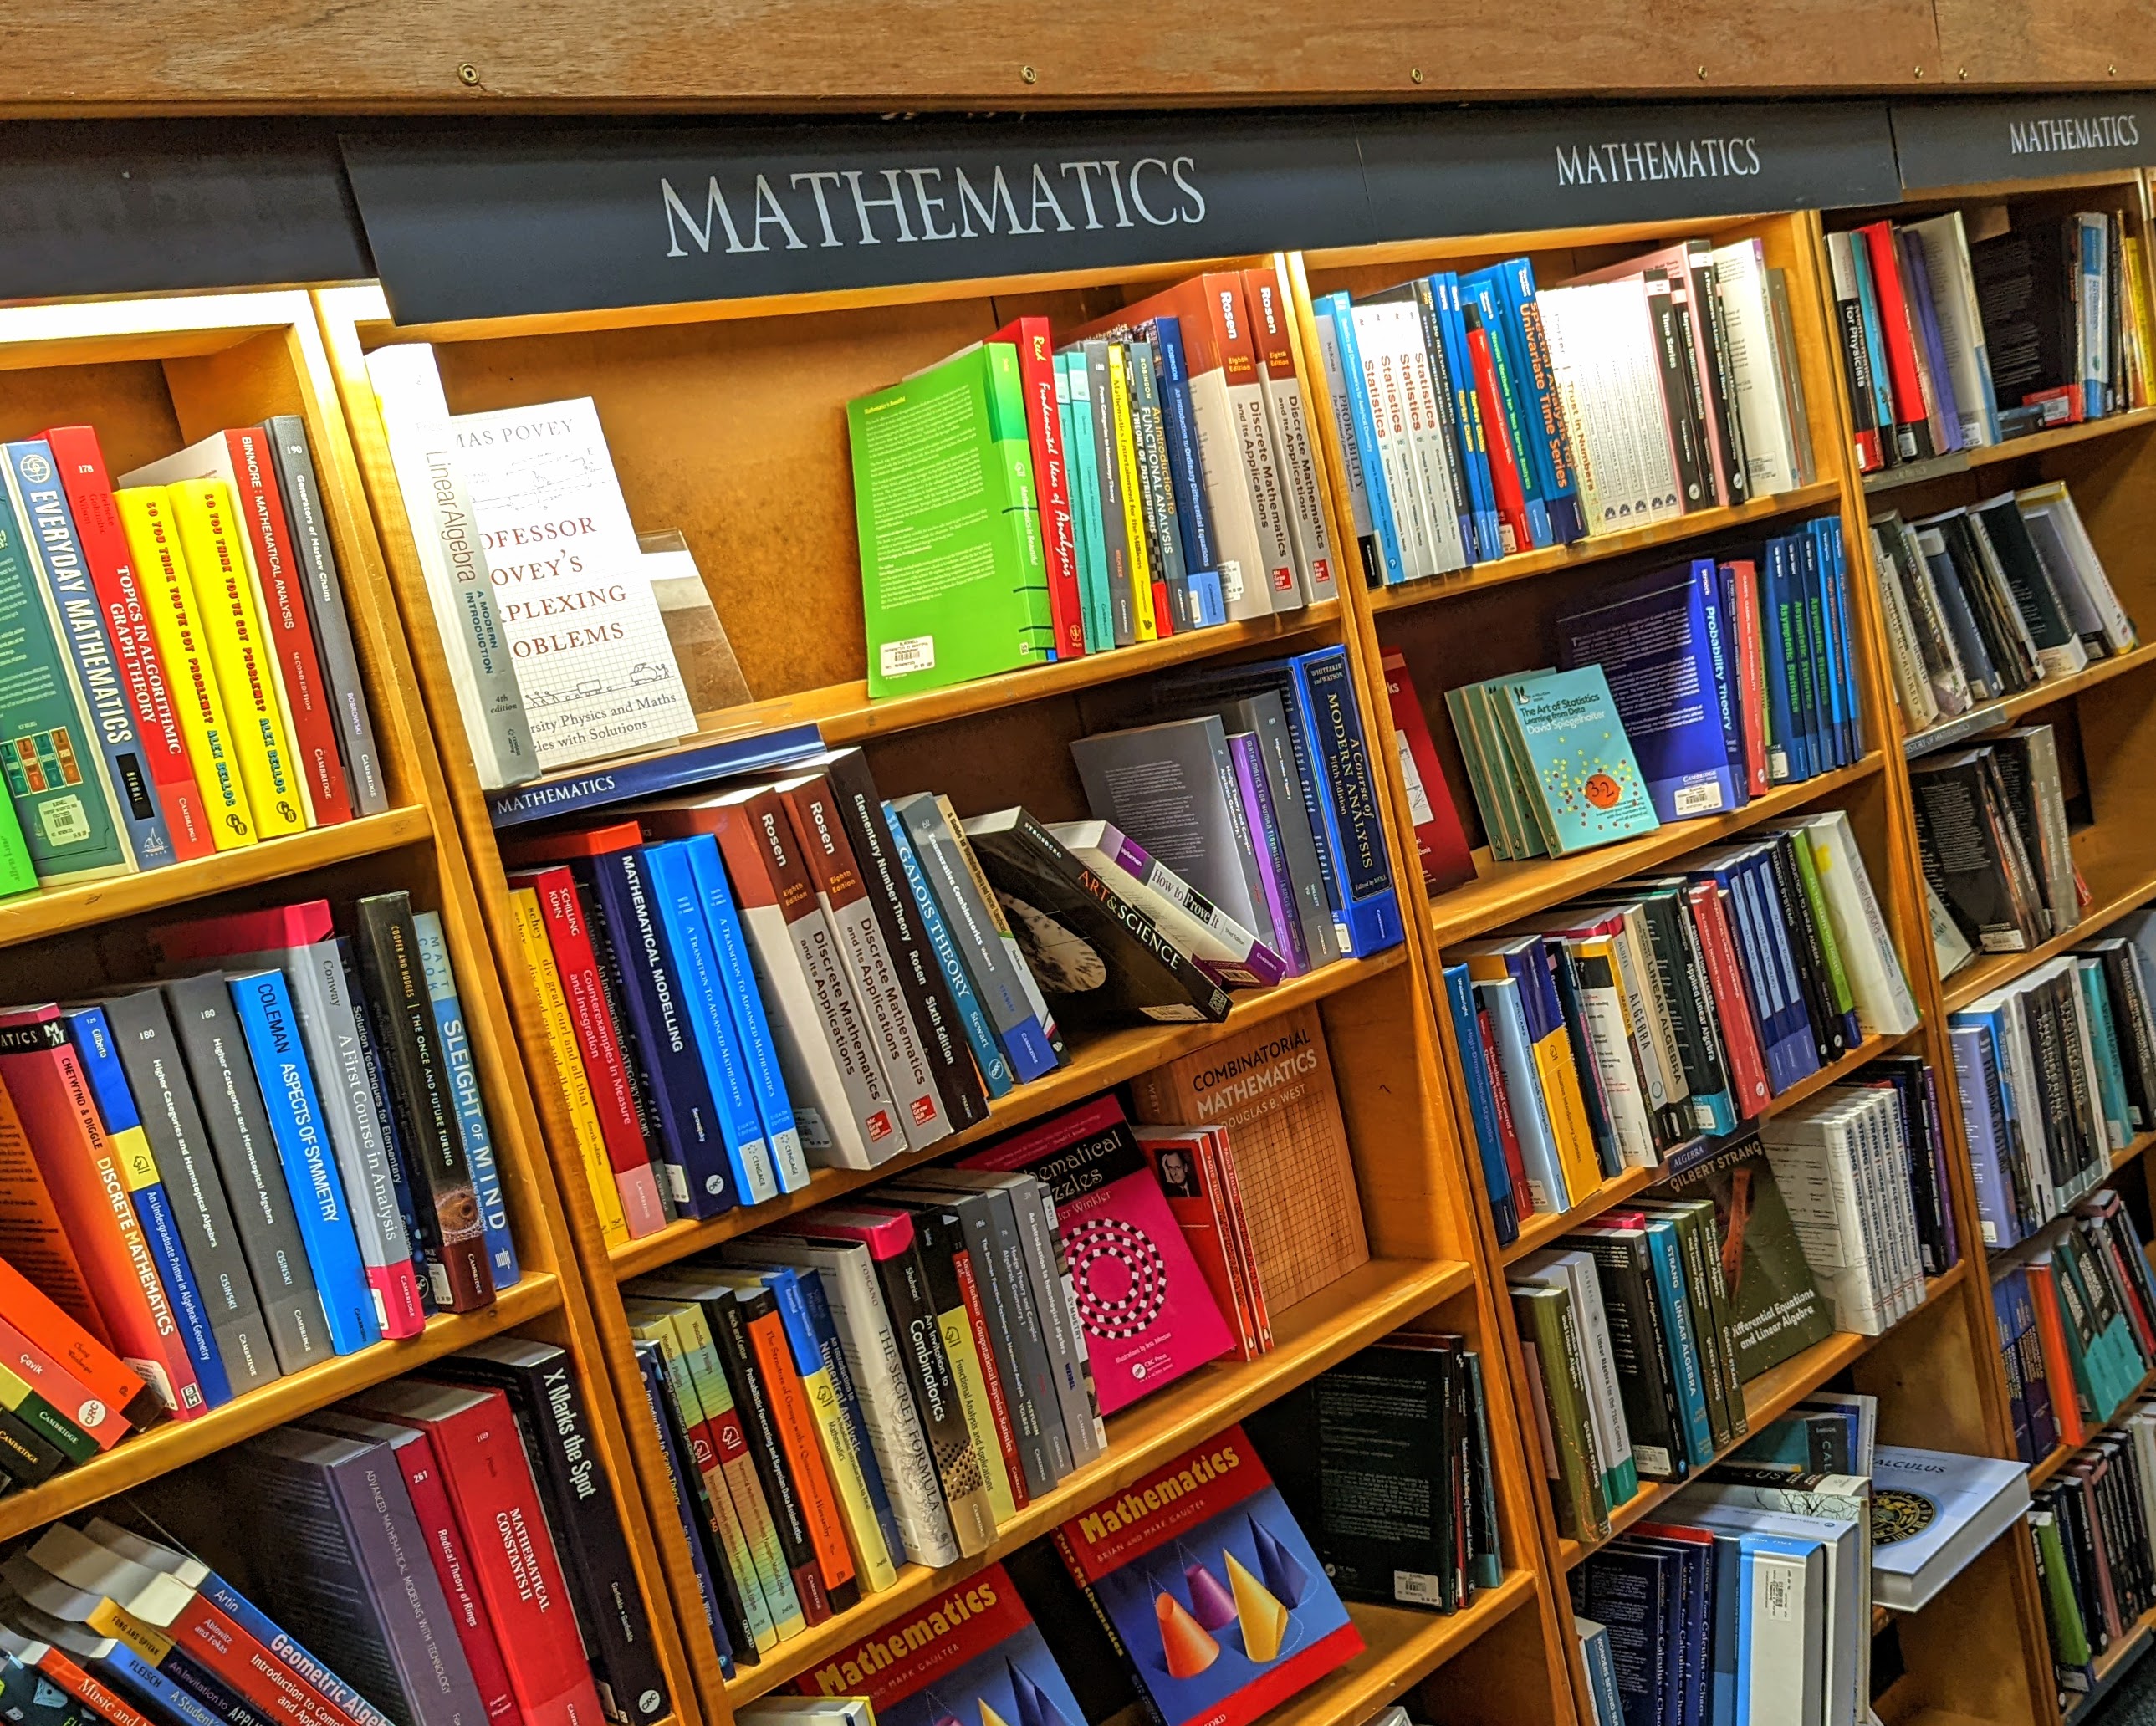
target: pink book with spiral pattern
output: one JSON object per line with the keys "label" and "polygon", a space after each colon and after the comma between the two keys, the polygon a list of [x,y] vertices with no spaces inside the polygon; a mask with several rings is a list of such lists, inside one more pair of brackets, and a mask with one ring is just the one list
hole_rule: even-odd
{"label": "pink book with spiral pattern", "polygon": [[1055,1208],[1058,1235],[1067,1259],[1096,1379],[1101,1413],[1106,1416],[1201,1365],[1234,1351],[1235,1342],[1170,1210],[1165,1194],[1117,1102],[1110,1096],[1062,1115],[963,1160],[966,1166],[1030,1174],[1046,1185]]}

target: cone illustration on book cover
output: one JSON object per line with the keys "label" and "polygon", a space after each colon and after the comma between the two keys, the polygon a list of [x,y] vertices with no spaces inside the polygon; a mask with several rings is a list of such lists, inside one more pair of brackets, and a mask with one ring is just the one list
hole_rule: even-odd
{"label": "cone illustration on book cover", "polygon": [[1216,1632],[1235,1620],[1236,1606],[1226,1586],[1199,1560],[1178,1544],[1178,1555],[1183,1560],[1184,1578],[1189,1595],[1193,1616],[1208,1632]]}
{"label": "cone illustration on book cover", "polygon": [[1043,1690],[1014,1663],[1006,1661],[1006,1668],[1011,1682],[1019,1718],[1019,1726],[1071,1726]]}
{"label": "cone illustration on book cover", "polygon": [[1250,1661],[1262,1666],[1277,1657],[1289,1621],[1288,1609],[1230,1553],[1223,1551],[1240,1626],[1245,1652]]}
{"label": "cone illustration on book cover", "polygon": [[1254,1518],[1246,1518],[1259,1560],[1260,1574],[1267,1589],[1291,1610],[1300,1605],[1311,1581],[1308,1572],[1273,1534]]}
{"label": "cone illustration on book cover", "polygon": [[983,1697],[978,1702],[981,1726],[1009,1726],[1008,1723],[992,1707]]}
{"label": "cone illustration on book cover", "polygon": [[931,1693],[928,1697],[930,1726],[966,1726],[941,1699]]}
{"label": "cone illustration on book cover", "polygon": [[1171,1677],[1179,1679],[1191,1678],[1209,1668],[1220,1653],[1220,1645],[1209,1634],[1172,1594],[1163,1589],[1156,1594],[1155,1609],[1166,1669]]}

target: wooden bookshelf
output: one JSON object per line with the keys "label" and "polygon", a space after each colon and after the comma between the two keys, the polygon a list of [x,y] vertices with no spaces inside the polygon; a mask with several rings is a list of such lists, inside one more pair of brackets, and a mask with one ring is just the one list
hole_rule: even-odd
{"label": "wooden bookshelf", "polygon": [[1912,488],[1941,479],[1981,470],[2007,462],[2041,456],[2051,451],[2122,433],[2141,430],[2156,424],[2156,408],[2126,411],[2051,429],[1966,450],[1955,452],[1866,474],[1863,477],[1864,491],[1873,496]]}
{"label": "wooden bookshelf", "polygon": [[2009,727],[2051,705],[2076,697],[2114,678],[2141,670],[2156,660],[2156,643],[2143,644],[2126,653],[2092,662],[2082,671],[2063,678],[2051,679],[1905,737],[1902,748],[1906,758],[1912,761],[1929,753],[1980,740],[1984,733]]}

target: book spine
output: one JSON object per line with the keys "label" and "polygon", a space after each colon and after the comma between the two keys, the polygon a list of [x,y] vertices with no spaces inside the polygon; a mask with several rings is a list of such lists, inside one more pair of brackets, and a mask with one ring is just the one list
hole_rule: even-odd
{"label": "book spine", "polygon": [[1504,282],[1512,313],[1518,325],[1532,433],[1536,438],[1538,464],[1545,474],[1546,500],[1554,538],[1562,544],[1585,536],[1586,522],[1580,499],[1573,442],[1559,406],[1548,340],[1538,303],[1532,264],[1522,257],[1504,265]]}
{"label": "book spine", "polygon": [[970,1257],[962,1240],[927,1215],[916,1215],[915,1230],[937,1298],[938,1325],[960,1414],[982,1470],[991,1513],[998,1527],[1005,1526],[1031,1502],[1018,1443],[993,1359],[990,1339],[977,1328],[962,1284],[959,1264]]}
{"label": "book spine", "polygon": [[446,1621],[475,1689],[481,1721],[513,1720],[516,1703],[498,1640],[477,1592],[465,1532],[457,1522],[429,1436],[421,1431],[408,1441],[390,1447],[406,1489],[408,1502],[441,1594],[443,1610],[436,1622]]}
{"label": "book spine", "polygon": [[1314,777],[1327,846],[1336,860],[1345,917],[1355,955],[1361,958],[1398,943],[1404,934],[1378,810],[1371,767],[1344,649],[1320,649],[1288,660],[1299,697],[1300,716],[1308,729],[1306,748],[1318,771]]}
{"label": "book spine", "polygon": [[709,1559],[690,1504],[686,1482],[694,1463],[665,1385],[666,1369],[659,1347],[654,1343],[634,1343],[648,1412],[657,1433],[667,1472],[675,1488],[672,1498],[680,1531],[689,1553],[704,1611],[704,1623],[717,1650],[721,1673],[731,1677],[734,1667],[732,1636],[722,1619],[720,1599]]}
{"label": "book spine", "polygon": [[984,1089],[991,1098],[1008,1094],[1015,1079],[904,824],[887,802],[883,808],[891,843],[913,897],[921,927],[940,968]]}
{"label": "book spine", "polygon": [[968,1194],[955,1206],[967,1230],[970,1254],[968,1272],[980,1295],[980,1305],[1025,1461],[1029,1487],[1036,1494],[1046,1491],[1075,1467],[1073,1448],[1058,1405],[1050,1342],[1032,1290],[1015,1206],[1008,1191]]}
{"label": "book spine", "polygon": [[1074,1282],[1058,1230],[1055,1203],[1045,1183],[1025,1176],[1005,1186],[1022,1246],[1026,1277],[1050,1356],[1052,1380],[1075,1467],[1083,1467],[1106,1452],[1106,1437]]}
{"label": "book spine", "polygon": [[459,1137],[471,1173],[492,1282],[497,1291],[514,1287],[519,1277],[518,1262],[511,1235],[501,1175],[496,1164],[478,1073],[439,914],[424,911],[413,917],[424,984],[431,1007]]}
{"label": "book spine", "polygon": [[1366,583],[1373,587],[1396,584],[1406,579],[1404,562],[1373,401],[1353,308],[1346,293],[1326,295],[1322,311],[1332,327],[1342,372],[1342,391],[1349,410],[1349,422],[1369,516],[1369,528],[1362,542]]}
{"label": "book spine", "polygon": [[1277,276],[1269,270],[1244,272],[1245,303],[1252,317],[1252,334],[1268,406],[1276,457],[1281,465],[1288,518],[1301,568],[1306,572],[1307,602],[1313,604],[1338,596],[1332,548],[1324,516],[1310,416],[1286,305]]}
{"label": "book spine", "polygon": [[352,819],[353,807],[338,746],[337,722],[321,666],[268,436],[260,429],[250,427],[226,432],[235,482],[235,504],[245,524],[268,638],[285,706],[290,735],[313,825],[332,825]]}
{"label": "book spine", "polygon": [[1083,391],[1075,388],[1080,378],[1074,369],[1074,403],[1081,399],[1092,428],[1091,471],[1098,521],[1102,537],[1103,577],[1110,640],[1103,645],[1129,646],[1137,640],[1132,573],[1132,552],[1128,537],[1124,490],[1115,429],[1108,342],[1096,338],[1085,342],[1078,357],[1082,359]]}
{"label": "book spine", "polygon": [[1132,413],[1130,343],[1119,337],[1106,343],[1106,419],[1113,446],[1124,541],[1128,551],[1127,566],[1133,642],[1157,640],[1165,607],[1155,608],[1158,580],[1151,557],[1139,455]]}
{"label": "book spine", "polygon": [[1156,595],[1166,598],[1165,624],[1156,598],[1156,625],[1158,634],[1188,631],[1197,622],[1176,515],[1175,498],[1168,474],[1157,375],[1150,341],[1133,340],[1129,345],[1128,382],[1141,484],[1139,492],[1150,532],[1150,551]]}
{"label": "book spine", "polygon": [[[0,1261],[0,1355],[69,1423],[82,1431],[100,1449],[109,1449],[136,1427],[156,1417],[155,1396],[119,1359],[33,1287],[20,1271]],[[112,1392],[101,1396],[95,1385]]]}
{"label": "book spine", "polygon": [[874,1445],[860,1388],[855,1382],[819,1272],[810,1269],[799,1274],[796,1284],[806,1320],[849,1433],[870,1508],[887,1557],[893,1567],[906,1561],[906,1551],[894,1502],[880,1459]]}
{"label": "book spine", "polygon": [[745,1442],[775,1528],[784,1565],[805,1623],[814,1626],[829,1619],[835,1610],[819,1558],[807,1507],[789,1467],[770,1389],[757,1369],[755,1348],[738,1302],[729,1297],[706,1306],[707,1317],[736,1409],[740,1413]]}
{"label": "book spine", "polygon": [[357,902],[357,948],[365,985],[373,1004],[418,1206],[419,1238],[438,1305],[455,1312],[477,1311],[494,1303],[494,1291],[472,1172],[459,1140],[424,981],[408,895],[398,892],[364,896]]}
{"label": "book spine", "polygon": [[886,1544],[883,1523],[878,1513],[870,1484],[870,1473],[879,1474],[872,1456],[857,1446],[855,1434],[809,1316],[798,1277],[788,1269],[769,1273],[765,1280],[778,1307],[777,1319],[792,1366],[794,1389],[824,1466],[835,1519],[860,1594],[878,1595],[893,1585],[896,1578],[896,1554]]}
{"label": "book spine", "polygon": [[1081,658],[1086,651],[1081,609],[1070,476],[1055,384],[1054,362],[1047,319],[1023,317],[1016,324],[1017,362],[1025,400],[1027,425],[1040,506],[1040,529],[1056,657],[1066,660]]}
{"label": "book spine", "polygon": [[1219,581],[1219,551],[1204,481],[1179,318],[1165,315],[1153,321],[1151,326],[1169,478],[1173,487],[1178,530],[1183,534],[1186,576],[1194,585],[1201,576],[1209,575],[1216,586]]}
{"label": "book spine", "polygon": [[547,938],[545,915],[536,889],[512,885],[508,896],[517,925],[521,950],[540,1003],[540,1012],[603,1244],[609,1251],[630,1239],[619,1189],[614,1179],[587,1071],[558,969]]}
{"label": "book spine", "polygon": [[358,665],[336,555],[324,519],[321,488],[304,421],[299,415],[285,414],[269,418],[263,428],[270,443],[314,641],[332,705],[341,754],[355,809],[362,816],[382,813],[390,805],[368,704]]}

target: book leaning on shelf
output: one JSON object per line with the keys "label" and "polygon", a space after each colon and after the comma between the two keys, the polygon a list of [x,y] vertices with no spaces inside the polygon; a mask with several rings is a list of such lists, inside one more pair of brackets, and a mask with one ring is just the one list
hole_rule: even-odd
{"label": "book leaning on shelf", "polygon": [[2078,925],[2087,894],[2072,856],[2056,735],[2049,725],[2001,732],[1977,748],[1922,758],[1911,767],[1915,819],[1924,876],[1970,949],[1988,953],[2026,952]]}
{"label": "book leaning on shelf", "polygon": [[2063,1693],[2086,1693],[2095,1682],[2097,1662],[2107,1652],[2128,1642],[2156,1602],[2156,1410],[2143,1395],[2122,1410],[2112,1425],[2089,1435],[2087,1444],[2034,1493],[2028,1519],[2056,1676]]}

